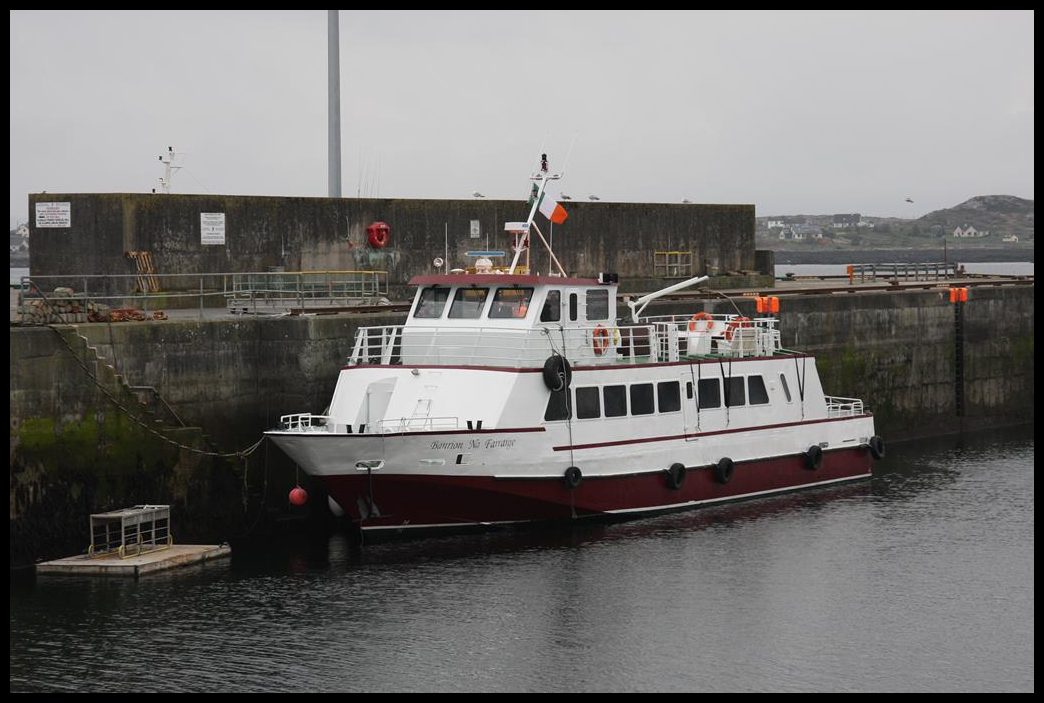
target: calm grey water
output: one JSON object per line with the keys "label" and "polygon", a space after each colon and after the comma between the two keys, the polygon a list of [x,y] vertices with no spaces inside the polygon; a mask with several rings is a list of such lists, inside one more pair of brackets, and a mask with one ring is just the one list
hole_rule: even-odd
{"label": "calm grey water", "polygon": [[11,691],[1030,691],[1034,689],[1034,487],[1032,430],[1026,428],[892,446],[871,482],[621,523],[565,529],[451,537],[349,549],[343,535],[313,541],[297,538],[256,553],[237,552],[231,562],[131,580],[46,577],[13,580],[10,599]]}
{"label": "calm grey water", "polygon": [[[1034,262],[961,262],[967,272],[977,274],[1026,275],[1034,275]],[[776,278],[783,277],[789,272],[797,276],[842,276],[847,274],[847,265],[823,264],[777,264],[774,269]]]}

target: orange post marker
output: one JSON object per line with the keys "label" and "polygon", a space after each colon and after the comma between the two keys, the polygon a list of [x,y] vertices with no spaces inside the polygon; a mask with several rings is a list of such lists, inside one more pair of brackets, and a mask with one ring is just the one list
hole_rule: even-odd
{"label": "orange post marker", "polygon": [[770,306],[770,312],[774,314],[779,312],[780,308],[779,297],[774,297],[769,298]]}
{"label": "orange post marker", "polygon": [[951,303],[956,303],[958,299],[958,294],[956,288],[949,288],[950,300]]}
{"label": "orange post marker", "polygon": [[963,287],[959,289],[959,302],[967,302],[968,298],[968,287]]}

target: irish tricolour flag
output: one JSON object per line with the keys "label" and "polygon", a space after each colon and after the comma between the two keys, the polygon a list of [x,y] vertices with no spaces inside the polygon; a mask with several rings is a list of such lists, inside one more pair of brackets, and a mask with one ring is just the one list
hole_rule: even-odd
{"label": "irish tricolour flag", "polygon": [[[541,213],[554,224],[560,224],[564,222],[568,216],[565,210],[557,201],[553,195],[549,192],[550,184],[545,187],[538,208]],[[529,203],[536,197],[539,191],[538,185],[534,183]]]}

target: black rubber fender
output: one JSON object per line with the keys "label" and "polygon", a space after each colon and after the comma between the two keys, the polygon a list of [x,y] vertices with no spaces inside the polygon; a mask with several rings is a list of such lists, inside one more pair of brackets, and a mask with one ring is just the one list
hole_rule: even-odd
{"label": "black rubber fender", "polygon": [[553,392],[557,392],[569,387],[571,380],[571,368],[567,359],[557,354],[553,354],[545,362],[543,366],[543,379],[547,388]]}
{"label": "black rubber fender", "polygon": [[723,457],[714,467],[714,477],[717,482],[723,484],[727,484],[731,479],[733,475],[735,467],[733,460],[727,457]]}
{"label": "black rubber fender", "polygon": [[823,449],[818,445],[812,445],[805,453],[805,457],[806,467],[810,470],[815,471],[821,467],[823,456]]}
{"label": "black rubber fender", "polygon": [[868,447],[871,453],[876,460],[882,460],[885,456],[885,444],[883,439],[879,436],[874,435],[868,440]]}
{"label": "black rubber fender", "polygon": [[686,469],[684,465],[680,463],[673,463],[667,471],[667,483],[669,488],[673,490],[677,490],[681,489],[685,482],[686,474]]}
{"label": "black rubber fender", "polygon": [[567,486],[570,490],[574,490],[581,484],[583,476],[581,470],[577,467],[571,465],[564,473],[564,478]]}

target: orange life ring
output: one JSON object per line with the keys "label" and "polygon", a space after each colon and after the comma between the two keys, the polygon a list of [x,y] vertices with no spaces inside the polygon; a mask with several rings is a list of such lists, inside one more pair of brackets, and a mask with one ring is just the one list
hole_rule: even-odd
{"label": "orange life ring", "polygon": [[596,355],[600,356],[604,354],[609,345],[610,333],[604,326],[598,325],[592,333],[592,346]]}
{"label": "orange life ring", "polygon": [[747,317],[741,316],[733,319],[729,322],[725,332],[725,341],[731,341],[733,333],[736,329],[743,328],[751,326],[751,319]]}
{"label": "orange life ring", "polygon": [[706,327],[701,331],[708,331],[713,327],[714,323],[712,315],[702,311],[692,316],[688,324],[688,329],[691,333],[697,331],[697,322],[700,320],[707,320],[709,321]]}

